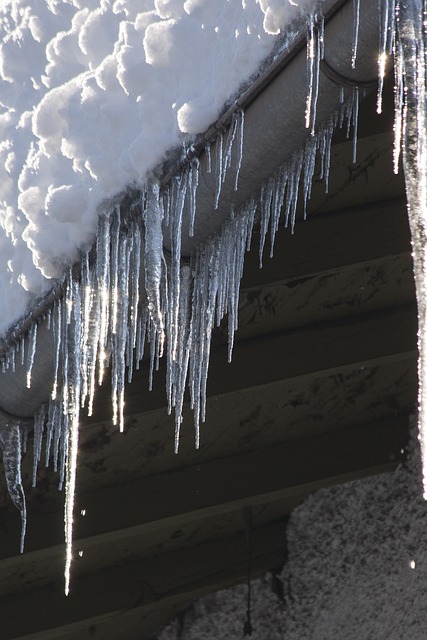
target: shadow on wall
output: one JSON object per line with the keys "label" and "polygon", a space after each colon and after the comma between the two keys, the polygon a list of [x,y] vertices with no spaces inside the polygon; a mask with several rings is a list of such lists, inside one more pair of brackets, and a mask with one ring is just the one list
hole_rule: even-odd
{"label": "shadow on wall", "polygon": [[[367,638],[378,640],[424,640],[427,623],[427,505],[422,496],[420,453],[414,420],[405,463],[394,472],[356,481],[316,492],[292,513],[287,530],[289,561],[278,573],[273,572],[252,582],[252,623],[254,640],[300,640],[305,637],[326,640],[339,636],[340,640],[359,640]],[[156,640],[216,640],[220,637],[235,640],[242,638],[246,616],[247,586],[239,585],[234,588],[214,593],[200,599],[163,629]]]}

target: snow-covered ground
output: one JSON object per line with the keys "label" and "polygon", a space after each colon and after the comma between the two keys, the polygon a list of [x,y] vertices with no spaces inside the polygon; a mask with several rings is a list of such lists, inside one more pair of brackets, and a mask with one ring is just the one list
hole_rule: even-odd
{"label": "snow-covered ground", "polygon": [[[283,584],[284,601],[279,600],[271,574],[252,583],[252,610],[253,640],[354,640],[425,640],[427,624],[427,504],[422,497],[419,447],[415,435],[407,462],[395,472],[354,482],[317,492],[293,512],[286,533],[289,559],[278,579]],[[243,637],[243,625],[246,618],[246,585],[215,593],[196,602],[179,620],[175,620],[159,634],[158,640],[196,640],[239,639]]]}
{"label": "snow-covered ground", "polygon": [[166,152],[206,129],[218,116],[224,104],[258,68],[261,62],[271,51],[281,31],[310,1],[265,0],[2,0],[0,11],[0,296],[2,303],[0,335],[23,314],[32,300],[53,286],[51,279],[61,276],[65,265],[78,257],[79,249],[92,243],[96,228],[98,205],[133,184],[143,184],[149,172],[165,158]]}

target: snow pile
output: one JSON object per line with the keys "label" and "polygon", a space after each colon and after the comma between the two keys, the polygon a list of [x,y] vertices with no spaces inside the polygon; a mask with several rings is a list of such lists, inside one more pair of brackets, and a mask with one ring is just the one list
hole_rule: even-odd
{"label": "snow pile", "polygon": [[[277,589],[277,580],[272,575],[252,582],[252,619],[254,640],[299,640],[303,638],[353,640],[372,638],[379,640],[424,639],[427,620],[427,535],[426,527],[427,505],[422,497],[419,448],[415,436],[406,464],[394,472],[319,491],[293,512],[286,531],[289,559],[278,578],[282,584],[284,597],[280,600],[281,589]],[[233,640],[242,638],[246,612],[246,586],[242,586],[212,594],[198,601],[178,620],[174,621],[160,633],[157,640],[200,639],[208,640],[223,637]]]}
{"label": "snow pile", "polygon": [[167,151],[206,129],[218,116],[224,104],[258,68],[261,62],[271,51],[283,26],[295,17],[308,0],[299,3],[271,0],[3,0],[0,15],[0,295],[2,302],[0,334],[23,314],[31,298],[50,289],[49,279],[61,276],[65,265],[76,260],[80,249],[92,243],[95,235],[98,205],[134,183],[141,185],[150,171],[164,159]]}

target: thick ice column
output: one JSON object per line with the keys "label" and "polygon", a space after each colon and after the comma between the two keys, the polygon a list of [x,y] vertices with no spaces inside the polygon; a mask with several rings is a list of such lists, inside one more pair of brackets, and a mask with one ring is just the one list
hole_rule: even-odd
{"label": "thick ice column", "polygon": [[396,94],[403,96],[402,113],[402,127],[402,155],[407,196],[407,206],[412,238],[415,282],[418,307],[418,336],[419,358],[418,364],[419,386],[419,434],[423,463],[423,476],[424,498],[427,498],[427,258],[427,121],[426,54],[427,51],[426,20],[427,4],[425,0],[406,0],[398,3],[397,7],[396,58]]}
{"label": "thick ice column", "polygon": [[146,195],[146,201],[144,211],[145,236],[144,251],[145,285],[150,316],[158,334],[162,345],[164,340],[164,320],[161,299],[161,287],[164,276],[163,235],[162,229],[163,213],[160,204],[160,197],[159,186],[156,182],[147,186]]}
{"label": "thick ice column", "polygon": [[[16,419],[2,412],[0,414],[0,446],[3,456],[3,463],[8,491],[13,502],[20,512],[21,516],[21,527],[20,550],[23,553],[26,528],[26,507],[25,496],[22,484],[21,471],[22,443],[22,429],[25,428],[20,419]],[[23,423],[28,422],[24,420]]]}

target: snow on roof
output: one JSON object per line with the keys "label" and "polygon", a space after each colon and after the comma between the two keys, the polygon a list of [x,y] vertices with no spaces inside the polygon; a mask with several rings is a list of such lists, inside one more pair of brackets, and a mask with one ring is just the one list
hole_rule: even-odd
{"label": "snow on roof", "polygon": [[89,245],[94,239],[99,204],[135,183],[141,185],[149,172],[165,158],[166,152],[206,129],[218,116],[224,104],[257,69],[262,61],[272,50],[281,30],[308,2],[295,3],[274,0],[30,0],[3,0],[0,12],[0,207],[0,296],[2,303],[0,334],[24,314],[30,302],[52,287],[51,279],[61,276],[66,264],[76,260],[80,248]]}

